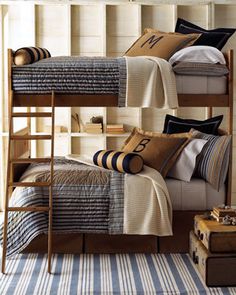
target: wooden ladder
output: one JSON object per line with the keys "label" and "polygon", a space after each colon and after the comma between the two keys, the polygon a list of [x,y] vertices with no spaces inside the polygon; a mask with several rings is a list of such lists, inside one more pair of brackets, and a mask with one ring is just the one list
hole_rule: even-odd
{"label": "wooden ladder", "polygon": [[[53,165],[54,159],[54,138],[55,116],[55,95],[52,91],[51,100],[51,112],[18,112],[13,112],[13,91],[10,91],[9,110],[9,130],[8,153],[7,175],[6,184],[5,207],[4,214],[3,237],[2,266],[1,273],[5,273],[7,245],[8,216],[8,213],[13,211],[30,212],[48,212],[48,272],[51,273],[52,240],[52,218],[53,196],[53,179],[54,169]],[[49,187],[49,204],[46,208],[46,206],[37,207],[35,206],[27,207],[9,207],[9,197],[10,197],[14,187]],[[51,140],[51,158],[16,158],[12,157],[12,142],[17,140]],[[41,163],[39,162],[50,162],[50,181],[46,182],[15,182],[13,178],[13,164]],[[51,117],[51,135],[34,135],[30,134],[22,135],[18,135],[14,134],[13,129],[13,124],[14,118],[20,118],[24,117],[28,118],[28,126],[29,124],[30,118],[45,117]]]}

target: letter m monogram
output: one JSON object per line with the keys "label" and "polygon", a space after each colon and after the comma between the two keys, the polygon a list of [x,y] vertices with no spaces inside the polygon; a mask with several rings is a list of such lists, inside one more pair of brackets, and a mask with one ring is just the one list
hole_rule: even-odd
{"label": "letter m monogram", "polygon": [[153,35],[145,41],[141,46],[141,49],[147,42],[150,46],[150,50],[151,49],[163,38],[163,36],[157,37],[154,35]]}

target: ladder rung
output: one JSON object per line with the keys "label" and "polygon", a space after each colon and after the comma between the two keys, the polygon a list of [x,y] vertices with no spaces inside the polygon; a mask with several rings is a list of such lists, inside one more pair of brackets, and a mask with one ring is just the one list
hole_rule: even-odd
{"label": "ladder rung", "polygon": [[52,115],[52,113],[48,112],[30,112],[32,113],[28,112],[16,112],[12,114],[12,117],[51,117]]}
{"label": "ladder rung", "polygon": [[14,164],[21,163],[38,163],[45,162],[49,162],[52,160],[49,158],[21,158],[17,159],[13,159],[12,158],[11,163],[16,163]]}
{"label": "ladder rung", "polygon": [[12,135],[11,138],[11,140],[51,140],[52,138],[52,136],[50,135]]}
{"label": "ladder rung", "polygon": [[29,211],[31,212],[44,211],[48,211],[51,209],[48,207],[10,207],[6,210],[11,211],[21,211],[25,212]]}
{"label": "ladder rung", "polygon": [[10,182],[8,185],[12,187],[46,187],[51,185],[51,182]]}

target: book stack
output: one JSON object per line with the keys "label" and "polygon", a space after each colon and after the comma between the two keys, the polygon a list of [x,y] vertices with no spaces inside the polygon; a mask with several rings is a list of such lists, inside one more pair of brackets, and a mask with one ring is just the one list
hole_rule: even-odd
{"label": "book stack", "polygon": [[124,127],[124,125],[122,124],[108,124],[106,130],[107,133],[118,134],[120,134],[125,132]]}
{"label": "book stack", "polygon": [[214,207],[212,212],[211,210],[211,213],[212,217],[216,219],[219,222],[223,222],[223,218],[228,215],[228,216],[232,217],[236,217],[236,210],[235,210],[231,208],[222,208]]}
{"label": "book stack", "polygon": [[84,127],[85,131],[85,132],[89,133],[93,133],[97,134],[102,133],[102,123],[86,123]]}

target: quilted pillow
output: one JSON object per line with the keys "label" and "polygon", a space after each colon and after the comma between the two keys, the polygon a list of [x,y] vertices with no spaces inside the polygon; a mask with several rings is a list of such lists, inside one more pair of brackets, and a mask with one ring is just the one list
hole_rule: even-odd
{"label": "quilted pillow", "polygon": [[120,151],[106,150],[100,150],[94,154],[93,159],[94,164],[104,168],[113,170],[125,173],[129,173],[134,174],[139,173],[143,168],[143,160],[141,156],[134,153],[125,153]]}
{"label": "quilted pillow", "polygon": [[228,40],[234,33],[236,29],[232,28],[220,28],[209,30],[207,30],[181,18],[178,18],[176,25],[175,32],[178,32],[183,34],[196,33],[202,33],[202,35],[194,43],[194,45],[206,45],[218,48],[220,50],[221,50]]}
{"label": "quilted pillow", "polygon": [[23,65],[29,64],[33,63],[42,59],[51,57],[51,55],[49,51],[47,49],[38,47],[25,47],[18,49],[14,54],[14,64],[18,66]]}
{"label": "quilted pillow", "polygon": [[193,128],[199,131],[210,134],[214,134],[217,135],[218,133],[218,128],[222,121],[223,117],[223,115],[218,116],[205,120],[201,121],[201,120],[188,119],[184,119],[167,114],[165,118],[164,127],[163,133],[172,134],[172,133],[176,133],[189,132],[191,128]]}
{"label": "quilted pillow", "polygon": [[191,129],[191,131],[193,138],[198,138],[207,140],[207,142],[204,146],[201,152],[197,158],[197,163],[195,171],[195,175],[204,179],[212,185],[218,192],[220,188],[224,183],[226,179],[229,164],[230,152],[231,140],[231,136],[229,135],[218,136],[202,133],[196,130]]}
{"label": "quilted pillow", "polygon": [[167,60],[177,51],[184,47],[189,46],[201,35],[199,34],[189,34],[187,35],[175,33],[169,33],[151,29],[145,29],[143,35],[136,40],[130,48],[126,51],[125,56],[154,56],[162,58]]}
{"label": "quilted pillow", "polygon": [[168,135],[168,134],[157,133],[144,131],[138,128],[134,128],[131,134],[125,142],[124,147],[121,149],[125,152],[130,153],[130,152],[138,154],[142,157],[146,165],[155,169],[161,173],[164,178],[166,175],[175,162],[178,156],[188,141],[188,138],[192,135],[189,133]]}

